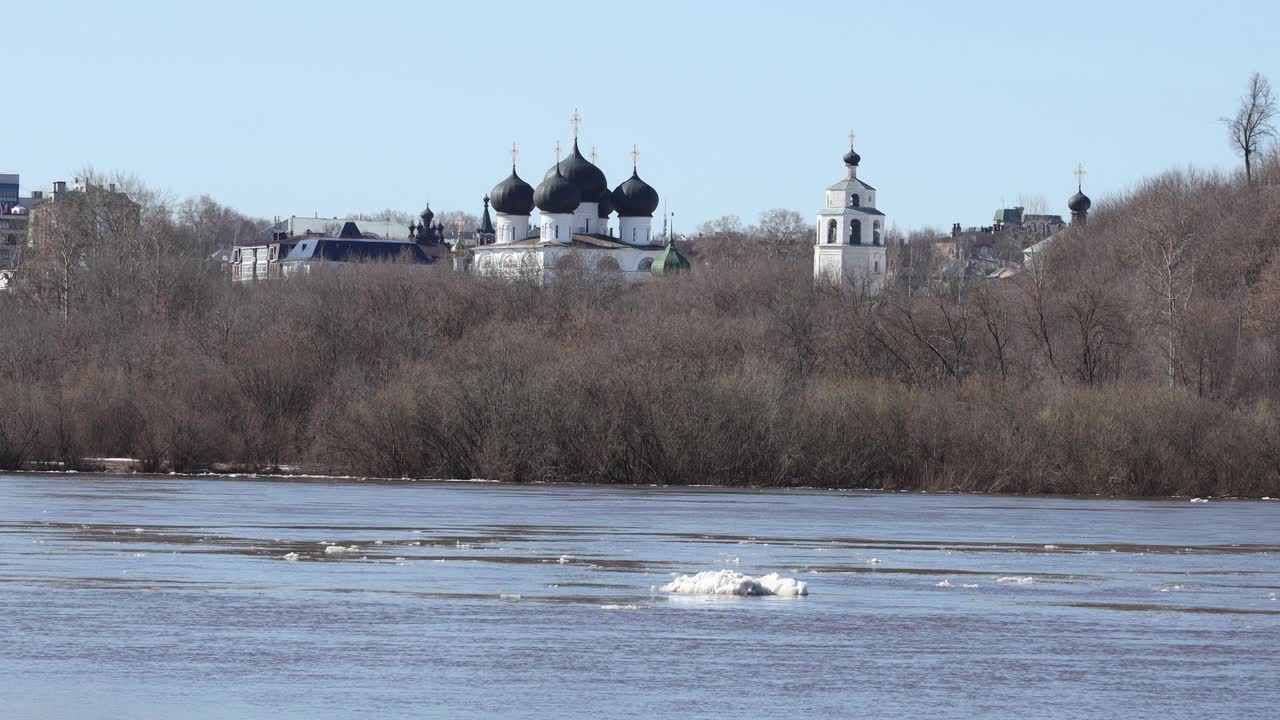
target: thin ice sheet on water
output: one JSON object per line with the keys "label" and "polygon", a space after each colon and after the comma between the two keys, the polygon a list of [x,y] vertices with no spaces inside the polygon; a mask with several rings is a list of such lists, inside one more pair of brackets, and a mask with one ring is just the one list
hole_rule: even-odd
{"label": "thin ice sheet on water", "polygon": [[733,570],[704,571],[693,575],[680,575],[667,584],[656,589],[660,592],[689,595],[783,596],[795,597],[809,595],[808,583],[790,578],[786,578],[774,573],[756,578]]}

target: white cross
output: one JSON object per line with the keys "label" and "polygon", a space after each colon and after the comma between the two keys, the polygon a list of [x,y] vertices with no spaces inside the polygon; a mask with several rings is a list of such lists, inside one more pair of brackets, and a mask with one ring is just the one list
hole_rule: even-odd
{"label": "white cross", "polygon": [[1079,164],[1074,174],[1075,174],[1078,180],[1078,186],[1082,188],[1083,177],[1088,174],[1083,165],[1084,164]]}
{"label": "white cross", "polygon": [[571,116],[571,125],[573,129],[573,136],[575,140],[578,139],[582,119],[580,114],[576,108]]}

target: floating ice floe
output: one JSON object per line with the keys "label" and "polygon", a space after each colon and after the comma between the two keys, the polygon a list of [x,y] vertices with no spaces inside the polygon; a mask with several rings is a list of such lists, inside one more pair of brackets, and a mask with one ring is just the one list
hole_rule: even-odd
{"label": "floating ice floe", "polygon": [[518,594],[501,594],[499,599],[506,600],[522,600],[522,595]]}
{"label": "floating ice floe", "polygon": [[568,564],[575,559],[573,555],[564,554],[559,557],[556,562],[559,564]]}
{"label": "floating ice floe", "polygon": [[1023,577],[1008,576],[1004,577],[997,578],[997,583],[1015,584],[1019,585],[1032,584],[1036,582],[1033,577]]}
{"label": "floating ice floe", "polygon": [[360,548],[354,545],[345,547],[338,545],[327,545],[324,549],[325,554],[330,555],[336,555],[359,552]]}
{"label": "floating ice floe", "polygon": [[958,587],[964,589],[974,589],[980,587],[976,584],[964,584],[956,585],[947,580],[945,580],[936,584],[936,587],[943,588],[949,588]]}
{"label": "floating ice floe", "polygon": [[881,564],[881,561],[877,558],[872,558],[865,561],[865,562],[872,565]]}
{"label": "floating ice floe", "polygon": [[944,580],[936,584],[936,587],[943,588],[950,588],[955,586],[948,580]]}
{"label": "floating ice floe", "polygon": [[640,606],[633,604],[604,604],[599,607],[603,610],[638,610]]}
{"label": "floating ice floe", "polygon": [[732,570],[700,572],[694,575],[680,575],[667,584],[655,589],[659,592],[689,595],[781,596],[795,597],[808,595],[808,583],[790,578],[786,578],[774,573],[757,578]]}
{"label": "floating ice floe", "polygon": [[1193,498],[1189,501],[1192,503],[1206,503],[1211,502],[1207,499],[1203,498]]}
{"label": "floating ice floe", "polygon": [[301,556],[296,552],[291,552],[281,556],[281,559],[288,561],[298,561]]}
{"label": "floating ice floe", "polygon": [[1050,551],[1055,551],[1060,549],[1060,546],[1051,544],[1047,544],[1043,546],[1043,550]]}

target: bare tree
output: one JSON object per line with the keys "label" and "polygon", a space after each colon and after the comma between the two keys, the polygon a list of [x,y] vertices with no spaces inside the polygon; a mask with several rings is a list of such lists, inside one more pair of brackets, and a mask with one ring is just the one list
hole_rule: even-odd
{"label": "bare tree", "polygon": [[1228,127],[1230,141],[1234,149],[1243,157],[1247,182],[1253,184],[1253,169],[1252,165],[1255,154],[1259,152],[1262,142],[1275,136],[1275,129],[1272,123],[1277,111],[1276,104],[1269,81],[1259,73],[1255,72],[1251,75],[1247,92],[1241,99],[1239,107],[1234,117],[1225,117],[1221,120]]}

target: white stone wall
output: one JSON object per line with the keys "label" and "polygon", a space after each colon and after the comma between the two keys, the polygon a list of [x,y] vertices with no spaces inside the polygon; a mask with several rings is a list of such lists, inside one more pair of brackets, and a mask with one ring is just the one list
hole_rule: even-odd
{"label": "white stone wall", "polygon": [[619,217],[619,240],[632,245],[647,245],[653,243],[652,232],[652,217]]}
{"label": "white stone wall", "polygon": [[533,247],[506,247],[493,245],[474,248],[473,271],[478,275],[508,279],[527,279],[542,283],[553,280],[558,272],[579,271],[597,273],[616,273],[629,282],[642,282],[652,277],[649,267],[661,251],[633,249],[590,249],[563,246],[555,243],[546,243]]}
{"label": "white stone wall", "polygon": [[530,216],[509,215],[501,213],[495,213],[496,217],[495,228],[495,244],[507,244],[527,238],[529,234],[530,224]]}
{"label": "white stone wall", "polygon": [[540,213],[540,237],[543,242],[552,242],[567,243],[571,242],[574,231],[575,215],[567,213]]}

